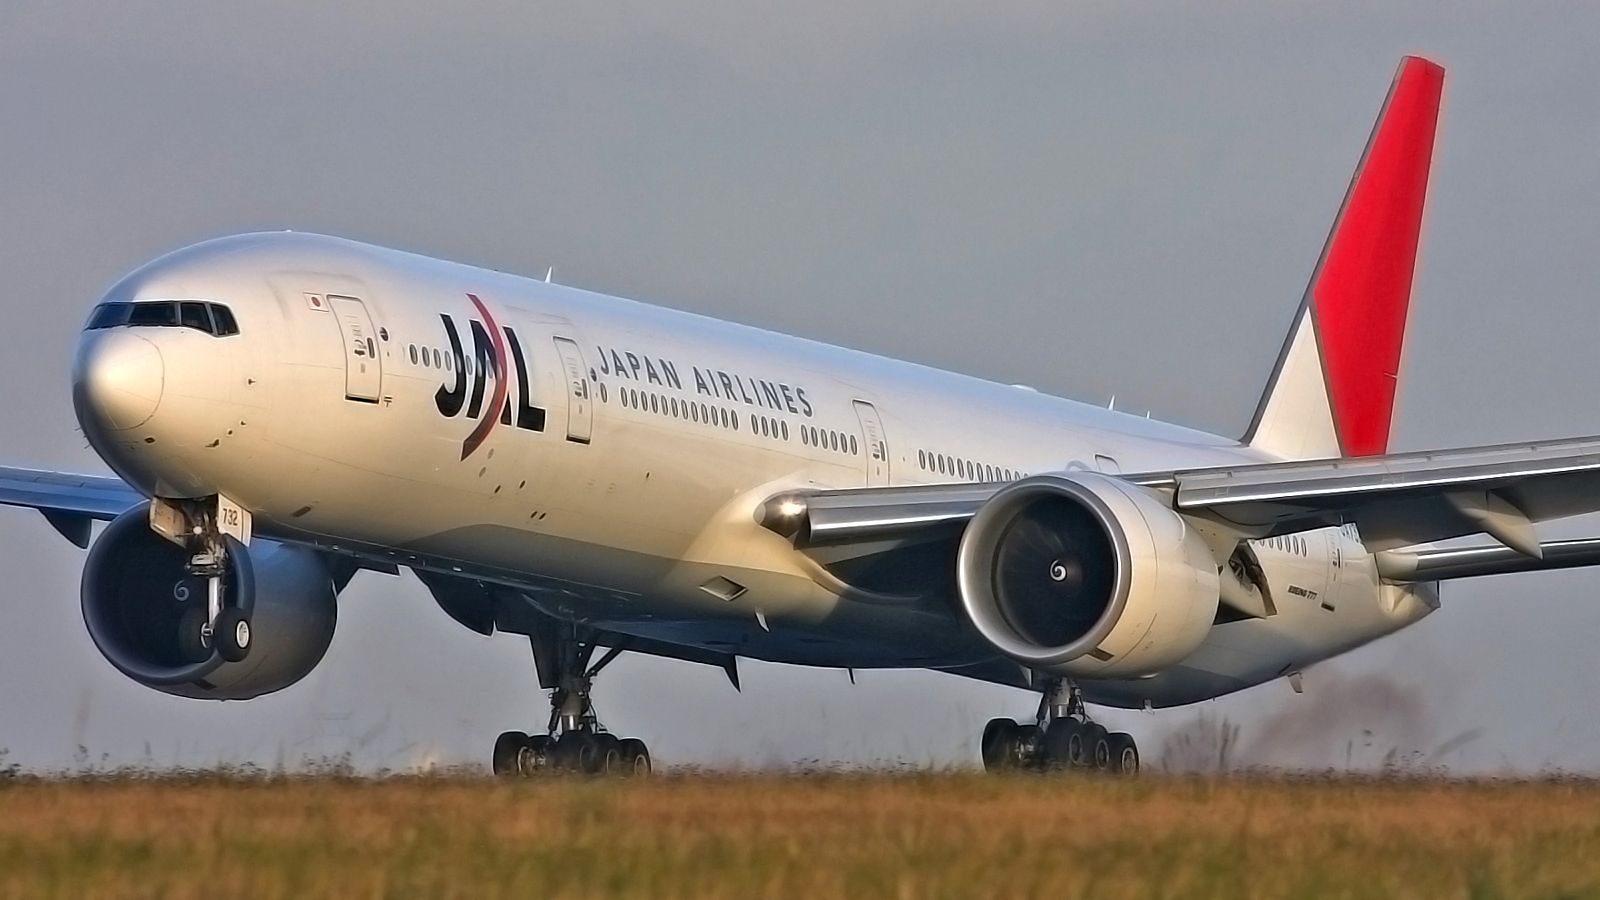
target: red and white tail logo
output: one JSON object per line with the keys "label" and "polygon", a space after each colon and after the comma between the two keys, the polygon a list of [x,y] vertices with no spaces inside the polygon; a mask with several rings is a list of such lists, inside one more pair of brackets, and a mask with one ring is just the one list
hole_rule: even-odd
{"label": "red and white tail logo", "polygon": [[1387,452],[1401,353],[1445,70],[1430,61],[1409,56],[1403,59],[1272,375],[1244,441],[1277,457],[1299,459],[1379,455]]}

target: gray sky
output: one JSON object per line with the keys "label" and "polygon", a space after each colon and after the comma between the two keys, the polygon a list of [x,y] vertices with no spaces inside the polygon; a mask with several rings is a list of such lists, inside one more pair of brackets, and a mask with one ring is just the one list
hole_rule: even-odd
{"label": "gray sky", "polygon": [[[160,0],[6,0],[0,11],[0,361],[11,409],[0,446],[4,463],[103,472],[74,429],[66,365],[87,308],[118,275],[163,251],[221,233],[280,227],[322,231],[531,274],[553,264],[557,280],[1049,390],[1234,435],[1245,426],[1400,54],[1424,51],[1450,70],[1394,439],[1399,450],[1600,432],[1600,366],[1594,366],[1600,235],[1600,7],[1575,4],[988,3],[598,4]],[[82,744],[91,762],[266,762],[348,753],[365,766],[482,760],[497,731],[544,721],[527,647],[514,636],[478,637],[449,622],[414,579],[363,574],[346,594],[330,656],[306,682],[273,697],[221,706],[169,698],[123,680],[97,654],[82,627],[76,594],[82,556],[29,511],[0,511],[0,746],[29,766],[71,766]],[[1460,748],[1429,758],[1461,769],[1600,768],[1597,573],[1561,573],[1447,586],[1444,610],[1408,632],[1307,673],[1305,697],[1279,682],[1185,711],[1106,715],[1159,757],[1164,733],[1236,721],[1249,761],[1296,765],[1368,763],[1390,748],[1427,753],[1461,735]],[[601,680],[600,713],[615,729],[646,738],[663,762],[968,761],[987,717],[1030,712],[1032,696],[924,673],[841,673],[747,663],[742,696],[711,669],[624,657]],[[1551,535],[1593,534],[1594,522],[1549,529]]]}

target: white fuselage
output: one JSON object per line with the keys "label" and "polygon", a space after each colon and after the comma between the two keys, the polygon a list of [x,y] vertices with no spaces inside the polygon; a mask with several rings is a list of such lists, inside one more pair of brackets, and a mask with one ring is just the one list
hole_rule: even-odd
{"label": "white fuselage", "polygon": [[[279,232],[220,239],[180,251],[138,270],[112,289],[106,301],[195,298],[228,305],[240,332],[224,338],[185,328],[128,328],[85,331],[77,378],[118,342],[147,341],[159,350],[159,400],[137,425],[84,422],[92,443],[120,475],[147,494],[179,498],[223,494],[251,512],[259,535],[513,586],[547,612],[629,634],[768,660],[837,667],[960,667],[995,656],[965,625],[953,599],[895,605],[852,594],[755,518],[765,499],[787,490],[999,480],[1077,467],[1132,473],[1258,461],[1260,455],[1230,440],[1013,387],[589,292],[327,237]],[[1168,705],[1205,699],[1294,671],[1412,623],[1433,608],[1432,592],[1382,585],[1354,529],[1327,529],[1256,543],[1275,600],[1276,615],[1222,624],[1183,666],[1143,680],[1083,684],[1087,699],[1119,705]],[[720,576],[746,588],[732,600],[704,587]]]}

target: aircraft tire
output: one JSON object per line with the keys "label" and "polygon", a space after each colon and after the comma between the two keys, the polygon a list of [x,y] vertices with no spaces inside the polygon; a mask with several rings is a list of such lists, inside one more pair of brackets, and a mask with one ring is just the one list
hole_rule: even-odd
{"label": "aircraft tire", "polygon": [[1014,750],[1020,725],[1012,719],[996,718],[987,723],[983,732],[980,749],[985,770],[989,772],[1009,771],[1015,768],[1016,755]]}
{"label": "aircraft tire", "polygon": [[252,642],[252,634],[249,619],[243,611],[237,608],[231,607],[222,610],[213,626],[212,644],[220,655],[228,662],[239,662],[247,658]]}
{"label": "aircraft tire", "polygon": [[618,747],[623,760],[621,773],[622,777],[645,777],[651,774],[652,768],[652,761],[647,748],[643,741],[636,739],[625,739],[620,741]]}
{"label": "aircraft tire", "polygon": [[1108,771],[1111,765],[1112,754],[1108,731],[1104,726],[1091,722],[1084,727],[1084,748],[1086,755],[1085,765],[1098,771]]}
{"label": "aircraft tire", "polygon": [[1110,764],[1107,770],[1113,774],[1124,776],[1137,775],[1140,770],[1140,759],[1137,746],[1132,736],[1125,733],[1112,733],[1107,736],[1107,741],[1110,752]]}
{"label": "aircraft tire", "polygon": [[621,741],[613,735],[608,733],[595,734],[598,758],[598,773],[606,775],[620,775],[624,764],[624,759],[620,747]]}
{"label": "aircraft tire", "polygon": [[1012,749],[1013,767],[1017,769],[1036,768],[1040,762],[1042,746],[1042,731],[1036,723],[1019,724],[1015,731],[1014,745]]}
{"label": "aircraft tire", "polygon": [[1067,718],[1060,718],[1051,723],[1045,734],[1042,759],[1045,768],[1058,771],[1071,768],[1070,743],[1077,734],[1079,727],[1077,721]]}
{"label": "aircraft tire", "polygon": [[604,762],[604,753],[597,735],[587,732],[575,732],[564,735],[560,742],[567,762],[567,768],[574,773],[591,775],[599,773]]}
{"label": "aircraft tire", "polygon": [[519,774],[525,777],[534,777],[549,767],[551,739],[548,735],[525,735],[516,757],[516,766]]}
{"label": "aircraft tire", "polygon": [[523,774],[519,762],[522,751],[529,740],[528,735],[513,730],[500,734],[495,743],[492,758],[492,770],[494,775],[501,777],[515,777]]}
{"label": "aircraft tire", "polygon": [[1090,732],[1086,725],[1074,722],[1072,726],[1066,748],[1066,757],[1068,765],[1074,768],[1087,768],[1091,762],[1089,742]]}

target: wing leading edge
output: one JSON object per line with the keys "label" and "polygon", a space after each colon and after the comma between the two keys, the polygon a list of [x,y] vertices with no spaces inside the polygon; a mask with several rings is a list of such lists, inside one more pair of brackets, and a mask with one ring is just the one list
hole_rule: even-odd
{"label": "wing leading edge", "polygon": [[79,547],[88,547],[91,521],[112,519],[146,499],[140,493],[116,477],[75,474],[0,466],[0,504],[35,509],[42,513],[56,530]]}

